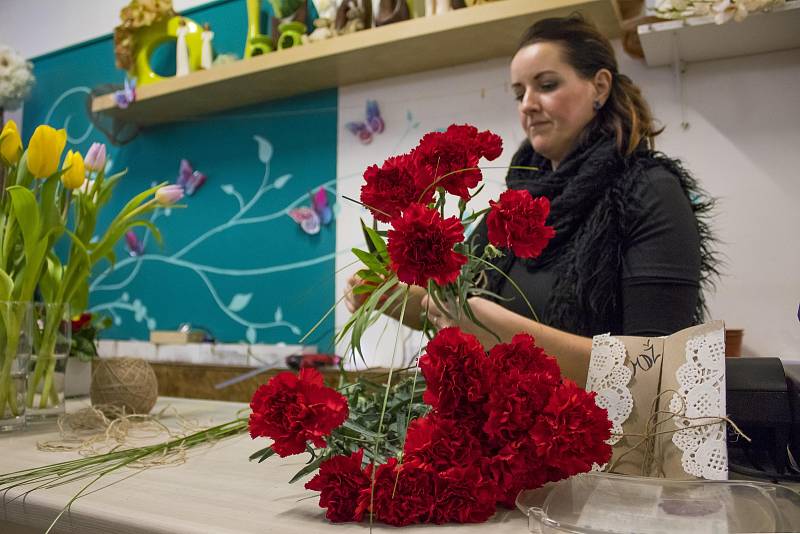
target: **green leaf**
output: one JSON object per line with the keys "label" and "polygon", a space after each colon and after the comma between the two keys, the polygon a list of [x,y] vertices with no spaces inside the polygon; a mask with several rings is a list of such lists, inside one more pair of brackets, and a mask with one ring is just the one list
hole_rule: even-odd
{"label": "green leaf", "polygon": [[41,220],[43,232],[54,226],[62,224],[61,217],[59,210],[59,204],[57,198],[59,179],[58,175],[54,175],[43,182],[40,191],[39,205],[41,212]]}
{"label": "green leaf", "polygon": [[318,457],[295,474],[289,482],[291,484],[297,481],[312,472],[319,468],[319,466],[326,458],[327,460],[328,455],[324,454]]}
{"label": "green leaf", "polygon": [[388,260],[388,252],[386,244],[383,239],[377,231],[365,225],[362,219],[361,221],[362,229],[366,235],[367,239],[367,244],[370,252],[377,253],[384,261]]}
{"label": "green leaf", "polygon": [[83,313],[88,307],[89,289],[89,277],[85,276],[82,280],[79,281],[71,299],[69,301],[71,311],[75,314]]}
{"label": "green leaf", "polygon": [[384,279],[373,271],[369,269],[362,269],[356,272],[358,277],[365,281],[374,282],[372,283],[378,284],[383,283]]}
{"label": "green leaf", "polygon": [[12,299],[10,297],[13,290],[14,283],[11,278],[4,270],[0,269],[0,301],[7,301]]}
{"label": "green leaf", "polygon": [[45,302],[56,302],[56,298],[59,283],[62,279],[63,273],[63,268],[60,260],[56,254],[51,251],[46,258],[46,265],[39,283],[39,288]]}
{"label": "green leaf", "polygon": [[375,432],[371,431],[365,427],[357,423],[351,419],[347,419],[342,425],[342,427],[355,431],[365,437],[375,439],[383,436]]}
{"label": "green leaf", "polygon": [[368,252],[355,248],[351,249],[355,256],[365,264],[368,268],[377,273],[386,275],[390,274],[388,270],[379,258]]}
{"label": "green leaf", "polygon": [[22,232],[26,256],[29,262],[34,253],[34,249],[39,240],[40,228],[39,212],[38,212],[36,199],[31,191],[20,186],[11,186],[7,190],[11,198],[13,211],[15,217]]}
{"label": "green leaf", "polygon": [[256,452],[249,456],[249,460],[252,461],[258,459],[258,463],[261,463],[267,459],[275,454],[275,452],[272,448],[272,446],[269,446]]}

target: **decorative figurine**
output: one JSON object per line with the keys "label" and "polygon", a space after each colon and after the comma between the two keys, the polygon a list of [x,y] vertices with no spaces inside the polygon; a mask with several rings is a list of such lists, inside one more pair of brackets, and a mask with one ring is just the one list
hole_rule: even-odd
{"label": "decorative figurine", "polygon": [[315,28],[307,37],[308,41],[311,42],[326,40],[335,36],[335,31],[333,27],[333,20],[324,17],[316,18],[313,23]]}
{"label": "decorative figurine", "polygon": [[318,14],[318,18],[313,21],[314,30],[309,34],[307,40],[311,42],[324,40],[335,36],[334,22],[336,18],[336,4],[335,0],[313,0],[313,2]]}
{"label": "decorative figurine", "polygon": [[273,10],[274,16],[272,19],[272,35],[277,49],[285,49],[302,44],[307,30],[307,6],[305,0],[269,0]]}
{"label": "decorative figurine", "polygon": [[425,0],[425,12],[426,16],[439,15],[452,10],[450,0]]}
{"label": "decorative figurine", "polygon": [[378,11],[374,17],[375,26],[380,26],[410,19],[410,12],[406,0],[380,0]]}
{"label": "decorative figurine", "polygon": [[247,0],[248,30],[245,46],[244,54],[244,58],[252,57],[268,53],[273,50],[273,45],[271,37],[261,33],[260,14],[260,10],[261,0]]}
{"label": "decorative figurine", "polygon": [[337,34],[341,35],[358,31],[371,27],[372,21],[372,4],[371,0],[343,0],[338,9],[336,15],[335,27]]}
{"label": "decorative figurine", "polygon": [[212,67],[213,59],[213,54],[212,41],[214,37],[214,33],[211,29],[209,24],[206,22],[203,26],[203,31],[201,35],[202,44],[201,51],[201,67],[204,69],[209,69]]}
{"label": "decorative figurine", "polygon": [[144,2],[140,0],[133,0],[120,13],[121,23],[114,30],[115,53],[117,66],[127,71],[128,77],[137,79],[139,87],[165,78],[156,74],[150,63],[152,56],[156,49],[166,42],[177,40],[179,26],[186,26],[185,41],[188,52],[188,71],[199,70],[201,55],[201,38],[202,28],[189,18],[177,16],[172,7],[172,2],[167,0],[156,2]]}
{"label": "decorative figurine", "polygon": [[186,39],[189,30],[185,22],[181,17],[176,32],[176,76],[183,76],[188,75],[190,71],[189,62],[189,54]]}

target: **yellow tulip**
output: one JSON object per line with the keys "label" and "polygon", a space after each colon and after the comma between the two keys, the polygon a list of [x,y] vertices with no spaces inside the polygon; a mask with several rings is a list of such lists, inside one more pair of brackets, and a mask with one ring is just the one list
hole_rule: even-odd
{"label": "yellow tulip", "polygon": [[62,184],[69,189],[76,189],[81,187],[85,180],[85,165],[82,155],[76,151],[69,150],[63,164],[62,169],[65,170],[61,177]]}
{"label": "yellow tulip", "polygon": [[16,164],[20,157],[22,148],[21,138],[18,132],[16,123],[10,119],[5,125],[0,136],[0,156],[7,164],[11,165]]}
{"label": "yellow tulip", "polygon": [[30,172],[37,178],[44,178],[49,176],[57,171],[59,162],[66,143],[66,131],[63,129],[58,130],[46,125],[40,125],[36,129],[29,143],[27,155],[27,165]]}

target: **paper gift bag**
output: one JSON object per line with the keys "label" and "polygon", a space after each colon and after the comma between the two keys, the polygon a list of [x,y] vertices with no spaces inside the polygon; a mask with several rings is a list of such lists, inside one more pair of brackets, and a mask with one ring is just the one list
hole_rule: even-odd
{"label": "paper gift bag", "polygon": [[612,460],[603,468],[618,473],[681,479],[704,478],[727,479],[727,452],[725,438],[725,397],[724,326],[721,320],[683,330],[666,337],[645,337],[600,335],[594,338],[586,389],[597,391],[596,404],[607,409],[613,425],[611,443],[613,447]]}

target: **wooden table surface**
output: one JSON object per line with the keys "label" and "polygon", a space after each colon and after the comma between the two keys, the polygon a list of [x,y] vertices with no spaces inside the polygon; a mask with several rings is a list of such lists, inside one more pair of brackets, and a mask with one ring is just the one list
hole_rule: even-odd
{"label": "wooden table surface", "polygon": [[[58,522],[53,532],[89,534],[156,533],[172,534],[193,533],[223,534],[230,533],[368,533],[368,523],[331,525],[324,517],[324,510],[319,508],[317,494],[303,489],[304,480],[289,486],[288,480],[304,463],[305,455],[286,458],[273,457],[260,464],[248,462],[249,455],[266,445],[266,440],[253,441],[246,433],[190,452],[187,462],[182,465],[141,470],[131,477],[132,469],[104,477],[94,488],[104,486],[115,480],[120,481],[77,500]],[[30,493],[25,500],[18,498],[22,490],[16,489],[0,496],[0,534],[42,533],[67,502],[87,482],[77,482],[64,486]],[[43,452],[36,449],[37,442],[58,438],[56,423],[42,423],[15,434],[0,433],[0,473],[70,460],[79,457],[75,452]],[[402,530],[375,524],[373,531],[435,534],[446,532],[507,534],[528,532],[527,519],[521,512],[501,509],[489,523],[474,525],[455,525],[406,527]],[[182,417],[206,426],[232,420],[247,404],[239,403],[162,397],[153,412],[167,406],[173,406]],[[67,412],[73,412],[88,404],[87,400],[72,400],[67,402]],[[171,426],[177,423],[177,418],[166,416],[164,422]]]}

